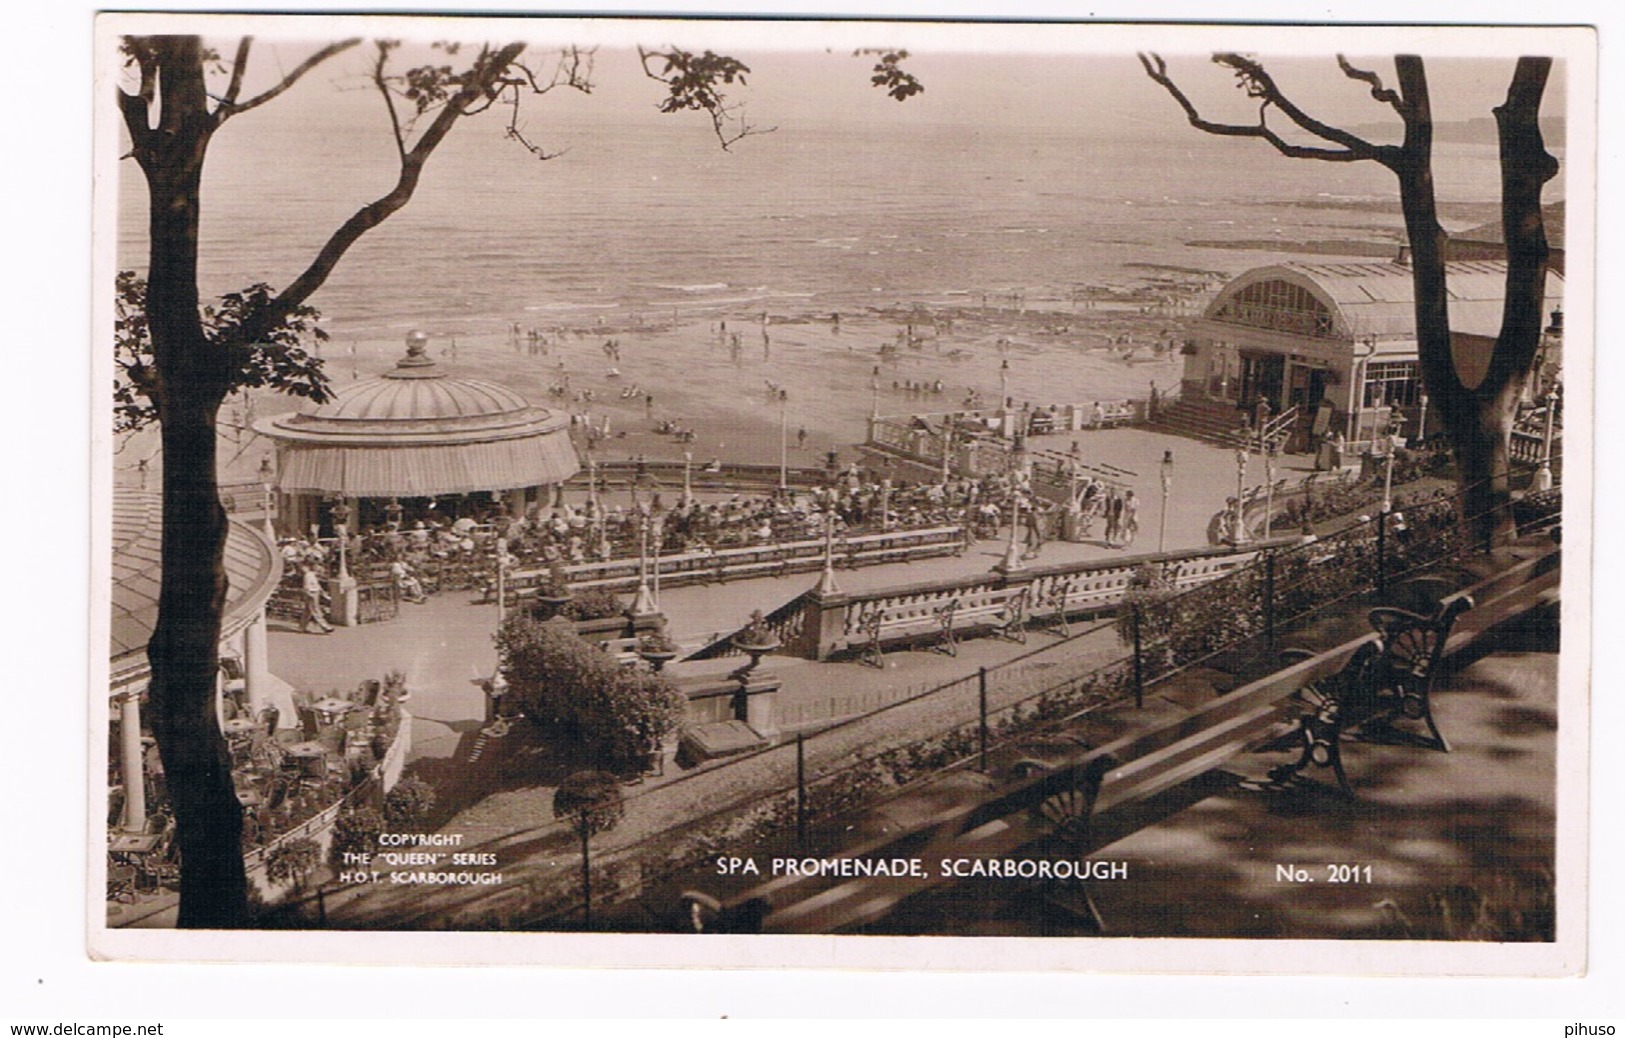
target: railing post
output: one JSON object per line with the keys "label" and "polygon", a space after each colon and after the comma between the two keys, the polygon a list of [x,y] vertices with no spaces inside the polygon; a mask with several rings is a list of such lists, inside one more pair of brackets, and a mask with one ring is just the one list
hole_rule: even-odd
{"label": "railing post", "polygon": [[796,783],[797,787],[796,804],[796,836],[798,848],[804,848],[806,843],[806,823],[807,819],[806,804],[804,733],[798,733],[796,737]]}
{"label": "railing post", "polygon": [[1275,646],[1276,603],[1275,598],[1276,576],[1276,551],[1272,549],[1265,552],[1264,626],[1267,651],[1273,653]]}
{"label": "railing post", "polygon": [[1142,651],[1141,612],[1139,602],[1131,604],[1131,621],[1133,648],[1133,679],[1136,708],[1143,708],[1143,693],[1144,689],[1143,674]]}
{"label": "railing post", "polygon": [[591,930],[591,893],[589,845],[591,829],[586,813],[584,810],[577,820],[581,839],[583,895],[583,930]]}
{"label": "railing post", "polygon": [[980,770],[985,773],[988,769],[988,751],[989,733],[988,722],[987,669],[984,665],[978,671],[979,713],[979,748]]}
{"label": "railing post", "polygon": [[1376,588],[1379,595],[1386,593],[1386,535],[1388,511],[1379,511],[1377,521],[1377,532],[1376,537],[1377,547]]}

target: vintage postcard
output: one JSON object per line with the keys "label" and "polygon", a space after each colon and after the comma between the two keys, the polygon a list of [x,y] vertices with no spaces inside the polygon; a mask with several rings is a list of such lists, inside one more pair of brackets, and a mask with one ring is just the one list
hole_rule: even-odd
{"label": "vintage postcard", "polygon": [[108,14],[97,18],[96,335],[98,451],[88,892],[91,954],[104,959],[1565,975],[1586,970],[1596,36],[1587,29]]}

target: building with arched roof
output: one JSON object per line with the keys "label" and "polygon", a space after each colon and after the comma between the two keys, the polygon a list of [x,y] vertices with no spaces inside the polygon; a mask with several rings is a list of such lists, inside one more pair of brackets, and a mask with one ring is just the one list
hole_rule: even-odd
{"label": "building with arched roof", "polygon": [[[1392,420],[1403,420],[1402,428],[1414,435],[1425,407],[1417,354],[1412,271],[1408,264],[1397,262],[1291,263],[1255,268],[1230,281],[1188,330],[1182,392],[1184,399],[1253,414],[1262,400],[1274,416],[1294,408],[1288,449],[1306,449],[1314,437],[1338,433],[1357,443],[1385,434]],[[1503,261],[1473,260],[1446,264],[1450,319],[1459,370],[1481,369],[1501,324],[1506,266]],[[1555,270],[1547,275],[1547,307],[1560,305],[1563,279]]]}
{"label": "building with arched roof", "polygon": [[454,377],[427,355],[427,336],[415,331],[407,336],[407,353],[390,372],[342,388],[328,404],[258,420],[254,429],[276,441],[278,458],[276,483],[282,496],[277,511],[286,534],[329,525],[331,504],[343,499],[355,526],[380,525],[403,514],[395,510],[404,502],[406,517],[431,507],[451,516],[478,506],[468,495],[485,495],[484,504],[500,499],[513,514],[546,499],[547,490],[579,471],[580,465],[569,435],[569,416],[532,406],[516,392],[487,380]]}

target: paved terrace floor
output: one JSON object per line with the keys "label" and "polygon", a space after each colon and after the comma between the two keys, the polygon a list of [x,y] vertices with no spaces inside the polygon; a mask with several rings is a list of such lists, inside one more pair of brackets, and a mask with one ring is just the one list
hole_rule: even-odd
{"label": "paved terrace floor", "polygon": [[[474,603],[465,591],[432,596],[425,606],[402,604],[399,619],[320,635],[273,629],[268,642],[271,670],[296,688],[320,692],[348,688],[393,669],[405,671],[417,718],[411,759],[453,757],[460,739],[483,723],[483,700],[472,678],[493,673],[497,657],[491,637],[497,622],[496,605]],[[1180,437],[1137,429],[1118,429],[1043,438],[1051,448],[1065,450],[1073,437],[1083,440],[1086,458],[1105,458],[1140,475],[1134,487],[1142,500],[1140,536],[1132,549],[1108,548],[1102,541],[1046,543],[1037,562],[1046,564],[1122,557],[1156,550],[1161,506],[1159,465],[1164,450],[1174,450],[1175,464],[1167,533],[1169,550],[1205,545],[1208,520],[1235,491],[1235,453]],[[840,689],[843,695],[927,687],[1020,653],[1023,647],[984,638],[963,646],[958,660],[931,652],[891,653],[884,672],[853,662],[819,665],[774,658],[770,665],[784,679],[787,704]],[[679,643],[696,648],[714,635],[739,628],[755,608],[768,612],[816,584],[818,574],[803,574],[661,589],[660,604]],[[963,555],[839,571],[837,579],[843,590],[852,591],[986,573],[1004,557],[1008,537],[978,542]],[[1299,477],[1312,468],[1308,457],[1291,456],[1282,465],[1282,473]],[[1262,480],[1262,466],[1255,458],[1249,465],[1250,483]],[[699,670],[708,672],[733,666],[724,661]],[[1051,636],[1034,633],[1033,646]]]}

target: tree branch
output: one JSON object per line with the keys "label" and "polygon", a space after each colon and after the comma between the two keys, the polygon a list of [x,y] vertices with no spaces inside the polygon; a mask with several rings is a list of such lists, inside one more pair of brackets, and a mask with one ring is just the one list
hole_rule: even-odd
{"label": "tree branch", "polygon": [[[665,51],[651,51],[638,46],[638,55],[646,77],[665,84],[669,94],[659,107],[660,112],[671,113],[683,110],[702,110],[709,116],[715,134],[723,151],[745,137],[775,131],[773,127],[762,129],[752,126],[736,113],[742,110],[742,104],[729,104],[719,86],[736,82],[743,86],[750,69],[735,58],[706,51],[698,55],[676,48]],[[658,59],[665,63],[658,72],[651,68],[651,62]],[[730,123],[737,123],[738,130],[730,129]]]}
{"label": "tree branch", "polygon": [[1367,83],[1371,87],[1370,94],[1375,100],[1388,105],[1404,118],[1407,114],[1408,108],[1398,93],[1385,87],[1379,76],[1373,71],[1359,69],[1351,65],[1342,54],[1338,54],[1336,59],[1340,68],[1348,78]]}
{"label": "tree branch", "polygon": [[244,323],[239,341],[252,344],[263,338],[265,330],[282,320],[294,308],[304,303],[324,282],[350,247],[363,235],[404,206],[415,192],[424,164],[464,112],[493,90],[526,45],[514,42],[493,53],[482,53],[450,99],[441,107],[416,144],[403,153],[398,181],[389,192],[354,213],[327,241],[310,265],[254,318]]}
{"label": "tree branch", "polygon": [[[1163,87],[1183,109],[1190,125],[1203,132],[1216,136],[1247,137],[1263,140],[1285,156],[1335,162],[1373,160],[1389,164],[1384,150],[1335,128],[1322,126],[1283,99],[1262,69],[1249,62],[1257,73],[1238,71],[1238,76],[1248,83],[1249,95],[1260,99],[1259,118],[1256,124],[1219,123],[1206,119],[1167,73],[1165,61],[1159,55],[1142,53],[1138,57],[1148,77]],[[1327,140],[1345,144],[1340,150],[1292,144],[1278,135],[1267,123],[1267,111],[1272,107],[1279,109],[1301,127]],[[1215,62],[1229,64],[1232,58],[1247,62],[1234,55],[1215,55]],[[1314,130],[1319,125],[1325,132]]]}
{"label": "tree branch", "polygon": [[[327,45],[303,61],[274,86],[243,103],[223,100],[214,113],[215,126],[219,125],[232,116],[251,110],[274,99],[292,86],[309,71],[335,55],[355,46],[362,42],[358,36]],[[241,68],[234,68],[233,73],[234,80],[241,75]],[[240,46],[239,56],[246,54]]]}
{"label": "tree branch", "polygon": [[227,89],[221,100],[221,107],[229,108],[237,103],[244,77],[253,40],[252,36],[244,36],[239,41],[233,64],[231,78]]}
{"label": "tree branch", "polygon": [[138,156],[152,145],[153,130],[150,123],[152,102],[156,99],[157,79],[157,66],[155,53],[145,38],[126,36],[121,43],[128,60],[136,65],[139,76],[139,84],[135,95],[120,89],[117,94],[120,111],[132,140],[132,153]]}

